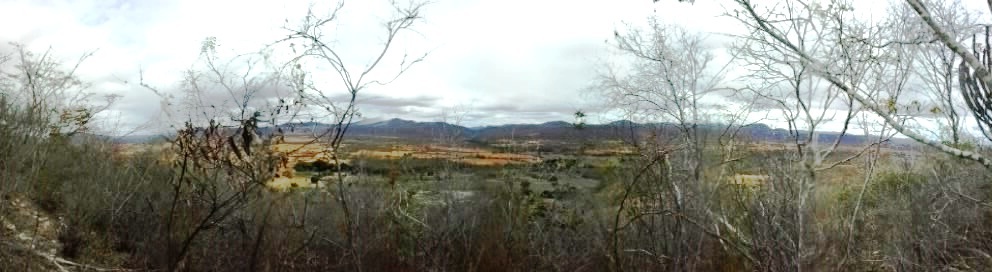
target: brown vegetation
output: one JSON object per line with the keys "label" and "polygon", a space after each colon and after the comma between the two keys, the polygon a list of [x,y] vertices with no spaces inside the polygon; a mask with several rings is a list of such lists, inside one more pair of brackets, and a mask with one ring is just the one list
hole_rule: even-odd
{"label": "brown vegetation", "polygon": [[[332,7],[328,15],[307,14],[300,26],[287,33],[295,57],[271,73],[231,75],[215,54],[216,39],[203,42],[202,73],[186,78],[181,91],[196,96],[219,90],[239,112],[197,119],[189,115],[168,143],[151,146],[120,145],[85,133],[91,116],[101,108],[66,98],[87,95],[83,83],[47,55],[34,55],[19,46],[19,63],[1,66],[0,95],[0,270],[269,271],[986,271],[992,263],[992,189],[988,142],[970,141],[958,130],[946,142],[925,138],[906,125],[915,116],[898,99],[916,72],[909,57],[932,45],[964,58],[958,67],[971,111],[988,141],[992,120],[981,103],[992,82],[989,66],[974,55],[990,58],[988,47],[967,51],[930,16],[931,9],[918,0],[908,0],[910,8],[872,25],[856,20],[845,3],[825,6],[790,0],[769,10],[757,10],[750,0],[736,0],[739,21],[751,30],[746,43],[734,45],[754,81],[768,86],[730,90],[743,99],[743,110],[722,112],[716,126],[701,106],[703,96],[731,89],[720,85],[724,69],[706,68],[714,59],[703,39],[684,29],[651,22],[650,32],[614,33],[616,49],[637,59],[632,71],[602,76],[603,96],[631,117],[672,119],[669,128],[607,143],[581,139],[553,144],[573,145],[575,152],[544,152],[540,141],[497,141],[496,145],[471,148],[447,134],[435,144],[344,142],[348,127],[357,115],[356,97],[370,84],[385,83],[364,77],[375,68],[396,37],[420,18],[421,3],[396,7],[397,17],[384,23],[385,41],[380,54],[361,70],[349,71],[322,28],[334,20],[342,5]],[[776,143],[756,142],[742,134],[750,110],[759,107],[778,107],[790,129]],[[287,135],[279,128],[264,134],[262,127],[293,119],[306,108],[334,119],[327,130],[307,137]],[[342,97],[313,83],[310,59],[334,68],[347,90]],[[861,112],[883,119],[861,143],[843,143],[842,138]],[[279,99],[278,105],[249,106],[254,90],[289,85],[295,93]],[[832,142],[819,139],[829,109],[839,107],[843,131]],[[923,144],[917,150],[891,149],[886,146],[899,132]],[[937,37],[926,43],[902,42],[918,26]],[[195,104],[195,96],[186,112],[205,112],[214,105]],[[534,148],[536,154],[492,151]],[[420,59],[400,64],[400,74]]]}

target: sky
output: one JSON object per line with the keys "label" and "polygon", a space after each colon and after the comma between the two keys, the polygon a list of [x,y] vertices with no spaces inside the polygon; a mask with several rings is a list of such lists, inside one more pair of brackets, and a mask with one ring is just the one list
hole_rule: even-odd
{"label": "sky", "polygon": [[[595,114],[603,110],[602,101],[589,87],[612,57],[611,45],[607,43],[617,29],[646,22],[649,16],[655,15],[668,22],[682,24],[702,32],[721,33],[722,8],[708,0],[690,4],[676,1],[620,0],[615,1],[435,0],[425,7],[423,20],[413,27],[415,31],[402,36],[384,63],[395,67],[401,53],[417,54],[429,52],[426,58],[390,84],[383,86],[373,85],[359,96],[360,105],[365,119],[403,118],[422,121],[455,120],[470,126],[512,123],[532,123],[571,119],[574,112],[580,110]],[[202,40],[216,36],[220,50],[231,54],[253,52],[285,36],[287,32],[283,27],[292,26],[306,13],[311,1],[153,0],[126,0],[108,1],[86,0],[0,0],[0,25],[8,26],[0,34],[0,41],[20,43],[35,51],[50,49],[62,59],[70,62],[86,51],[96,52],[80,66],[79,76],[91,83],[93,92],[123,96],[103,115],[103,122],[119,130],[137,127],[154,128],[163,113],[160,97],[138,84],[139,78],[165,92],[175,92],[184,72],[196,63]],[[334,39],[338,48],[347,53],[346,61],[357,67],[370,60],[382,39],[380,23],[391,15],[386,1],[346,1]]]}
{"label": "sky", "polygon": [[[592,86],[608,65],[624,65],[612,41],[614,31],[642,27],[652,18],[707,36],[707,45],[715,51],[717,64],[730,59],[721,50],[733,41],[726,34],[742,34],[740,23],[724,15],[723,1],[697,1],[693,2],[633,0],[432,0],[423,10],[423,19],[398,38],[372,79],[390,79],[404,54],[416,56],[427,52],[427,58],[387,85],[371,85],[357,97],[364,121],[400,118],[421,121],[445,121],[467,126],[572,121],[575,111],[587,112],[590,123],[606,123],[624,118],[606,106],[603,94]],[[202,0],[0,0],[0,25],[9,26],[0,32],[0,51],[11,49],[5,42],[17,42],[38,53],[49,49],[68,64],[86,52],[95,52],[79,68],[79,76],[91,85],[92,92],[122,96],[96,120],[103,131],[111,134],[160,132],[169,128],[169,101],[137,83],[143,81],[168,95],[182,96],[180,83],[186,70],[197,67],[202,43],[208,37],[216,38],[221,58],[255,52],[283,38],[305,15],[310,6],[318,13],[329,10],[334,4],[314,4],[310,1]],[[383,40],[381,23],[391,16],[388,0],[346,0],[335,28],[329,28],[329,41],[340,51],[350,69],[359,69],[374,59]],[[772,109],[753,114],[772,127],[785,128],[785,124]],[[863,4],[869,17],[885,7],[885,0]],[[336,86],[329,69],[316,69],[315,76],[331,79],[323,83]],[[717,98],[709,103],[732,105],[735,101]],[[841,124],[828,122],[822,129],[839,130]],[[285,43],[273,47],[286,52]],[[207,100],[226,99],[214,95]]]}

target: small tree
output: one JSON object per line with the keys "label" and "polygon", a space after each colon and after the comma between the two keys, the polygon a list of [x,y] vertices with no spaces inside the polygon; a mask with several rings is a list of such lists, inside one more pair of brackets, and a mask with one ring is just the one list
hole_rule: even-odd
{"label": "small tree", "polygon": [[[841,77],[844,73],[831,67],[831,58],[853,53],[858,54],[870,52],[865,50],[840,52],[834,54],[820,55],[801,46],[786,36],[792,31],[789,27],[794,21],[781,21],[773,10],[759,12],[753,3],[747,0],[735,0],[739,8],[736,13],[741,22],[747,25],[758,34],[763,36],[795,60],[809,67],[811,72],[845,93],[866,110],[878,116],[887,125],[904,135],[916,141],[935,148],[950,155],[980,163],[988,168],[992,168],[992,161],[978,153],[959,149],[924,136],[901,120],[899,112],[892,110],[896,108],[897,100],[886,100],[881,97],[872,96],[871,90],[860,86],[852,85]],[[934,37],[963,59],[963,63],[974,70],[974,77],[979,81],[992,82],[992,77],[979,59],[958,42],[943,25],[937,23],[929,10],[928,5],[918,0],[907,0],[920,19],[932,32]],[[912,36],[912,33],[897,32],[895,36],[891,35],[864,38],[852,35],[840,37],[870,46],[864,49],[881,48],[896,48],[902,45],[916,43],[927,40]],[[841,1],[827,5],[826,9],[850,9],[851,5]],[[842,25],[861,22],[853,17],[843,18]],[[807,9],[824,8],[820,4],[809,4],[802,7]],[[888,28],[882,27],[877,29],[903,30],[899,28]],[[890,62],[894,65],[906,65],[900,62]],[[898,26],[908,26],[905,21]]]}
{"label": "small tree", "polygon": [[[324,11],[313,5],[297,25],[285,27],[287,37],[278,41],[275,45],[286,45],[292,52],[293,58],[286,63],[291,79],[292,88],[298,91],[298,97],[316,118],[329,120],[331,124],[330,128],[320,133],[314,132],[314,138],[327,144],[326,154],[333,160],[335,165],[340,165],[342,141],[353,121],[359,114],[357,100],[360,94],[371,86],[388,84],[425,58],[426,54],[410,57],[404,54],[400,61],[398,70],[390,77],[377,77],[372,74],[380,69],[388,55],[395,50],[396,43],[402,34],[414,32],[413,28],[421,19],[426,2],[412,1],[407,3],[391,2],[393,14],[382,25],[382,44],[372,50],[373,54],[370,59],[356,63],[346,62],[347,56],[332,42],[335,38],[329,33],[340,22],[338,14],[344,10],[345,2],[341,1]],[[355,220],[359,215],[353,213],[349,203],[348,191],[342,171],[336,171],[336,197],[342,211],[345,222],[344,231],[346,248],[355,261],[356,269],[361,270],[361,254],[356,240],[362,239],[356,235],[358,227]],[[323,85],[317,82],[325,82],[332,77],[335,85]],[[319,67],[330,68],[330,74],[322,73]]]}
{"label": "small tree", "polygon": [[163,101],[165,115],[176,130],[176,136],[171,142],[175,174],[170,181],[171,188],[169,206],[164,214],[159,240],[165,244],[166,253],[162,265],[170,271],[182,270],[191,252],[197,248],[210,230],[229,224],[232,219],[239,217],[246,207],[257,200],[255,196],[275,174],[280,157],[270,149],[274,139],[279,139],[279,132],[263,133],[261,129],[265,124],[278,125],[278,121],[291,121],[295,116],[297,105],[279,95],[277,91],[284,82],[277,70],[265,65],[263,57],[257,54],[239,55],[231,58],[223,57],[218,53],[219,43],[215,38],[206,38],[201,45],[200,59],[184,74],[184,79],[178,90],[182,95],[176,99],[174,94],[162,91],[142,81],[141,85],[159,95]]}
{"label": "small tree", "polygon": [[86,52],[68,67],[55,56],[55,52],[50,48],[40,54],[29,50],[22,44],[10,43],[13,53],[5,54],[0,51],[0,94],[12,105],[24,108],[24,113],[46,121],[46,125],[36,129],[44,129],[48,131],[37,130],[26,132],[35,137],[66,135],[71,135],[86,131],[91,120],[99,113],[109,108],[118,97],[114,95],[106,95],[103,104],[93,100],[98,95],[89,89],[90,85],[79,78],[76,73],[79,68],[94,52]]}
{"label": "small tree", "polygon": [[[915,72],[921,81],[931,104],[928,111],[942,126],[937,136],[956,148],[967,138],[967,133],[964,129],[968,112],[960,95],[960,88],[958,76],[960,72],[958,68],[961,58],[952,50],[935,40],[917,45],[919,56]],[[947,24],[959,42],[967,42],[968,36],[978,30],[971,26],[977,25],[976,16],[963,8],[961,1],[951,1],[946,4],[933,6],[932,13]],[[896,12],[903,13],[904,18],[913,19],[916,15],[914,11],[908,7],[896,9]],[[925,33],[929,31],[923,24],[917,24],[913,26],[919,28],[918,33]]]}
{"label": "small tree", "polygon": [[[649,231],[663,233],[666,243],[638,249],[672,258],[668,268],[676,270],[693,270],[695,263],[690,261],[696,253],[691,245],[705,241],[705,230],[689,226],[695,224],[708,225],[710,212],[708,193],[715,184],[707,181],[721,178],[706,175],[704,170],[710,167],[723,166],[725,162],[715,162],[706,157],[711,133],[720,132],[719,140],[724,146],[719,151],[729,150],[724,159],[731,158],[734,148],[727,148],[746,121],[755,100],[751,98],[742,102],[738,110],[710,103],[708,99],[723,99],[733,88],[725,87],[724,76],[728,65],[721,66],[715,63],[714,49],[705,45],[705,37],[677,26],[664,24],[655,19],[651,19],[646,30],[631,28],[624,34],[615,32],[616,47],[624,55],[632,58],[630,69],[623,71],[610,70],[599,84],[612,106],[623,111],[631,118],[655,122],[672,122],[655,127],[643,145],[633,141],[643,157],[643,165],[623,186],[623,192],[613,222],[611,257],[618,271],[623,269],[621,252],[635,249],[622,248],[621,241],[622,232]],[[717,114],[728,119],[712,120]],[[624,214],[629,221],[621,223]]]}

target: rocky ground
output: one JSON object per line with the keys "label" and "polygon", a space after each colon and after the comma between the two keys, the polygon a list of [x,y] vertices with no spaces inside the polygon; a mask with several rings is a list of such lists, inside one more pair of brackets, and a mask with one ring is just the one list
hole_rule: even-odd
{"label": "rocky ground", "polygon": [[7,203],[0,205],[0,245],[0,271],[108,271],[110,270],[77,263],[66,259],[59,255],[62,246],[58,238],[60,230],[64,228],[64,219],[51,216],[28,200],[13,195],[2,200]]}

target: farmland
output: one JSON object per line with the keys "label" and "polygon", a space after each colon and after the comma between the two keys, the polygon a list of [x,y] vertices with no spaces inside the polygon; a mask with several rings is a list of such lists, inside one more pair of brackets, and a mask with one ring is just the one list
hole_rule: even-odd
{"label": "farmland", "polygon": [[[401,142],[389,138],[385,143],[378,143],[376,139],[354,140],[344,142],[337,161],[349,167],[362,167],[364,171],[352,171],[356,174],[360,173],[368,178],[375,178],[368,175],[369,170],[376,173],[388,173],[391,169],[385,169],[390,167],[397,168],[409,167],[409,165],[421,165],[418,171],[433,173],[443,166],[456,166],[460,169],[495,169],[513,167],[524,169],[541,163],[542,159],[532,152],[511,153],[481,146],[469,147],[464,142],[460,145],[445,145],[426,143],[418,143],[413,141]],[[320,161],[333,163],[332,155],[325,144],[315,141],[310,137],[289,137],[283,142],[273,145],[272,149],[287,159],[285,165],[276,172],[280,175],[267,184],[275,189],[283,189],[295,187],[312,187],[310,177],[319,173],[309,172],[298,173],[294,168],[301,163],[312,163]],[[472,175],[469,171],[462,175]]]}

